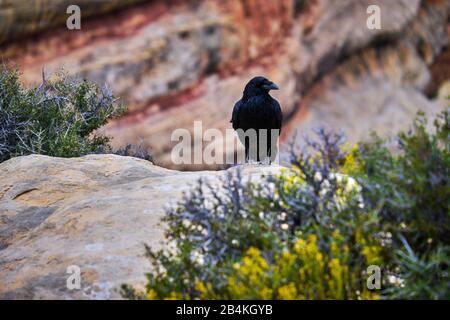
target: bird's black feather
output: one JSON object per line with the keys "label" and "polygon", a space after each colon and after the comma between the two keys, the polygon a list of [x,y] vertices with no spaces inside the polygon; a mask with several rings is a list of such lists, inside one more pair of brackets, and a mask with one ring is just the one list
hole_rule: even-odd
{"label": "bird's black feather", "polygon": [[234,130],[235,128],[235,130],[239,128],[239,117],[238,117],[240,109],[242,105],[241,100],[239,100],[235,105],[233,109],[232,118],[230,121],[232,124]]}
{"label": "bird's black feather", "polygon": [[[231,120],[233,128],[236,130],[240,129],[244,132],[250,129],[258,130],[263,129],[268,130],[269,138],[267,142],[267,154],[262,156],[267,156],[273,159],[272,148],[272,141],[270,141],[270,130],[275,129],[281,132],[282,122],[282,113],[280,105],[274,98],[270,96],[269,91],[278,88],[274,83],[263,77],[255,77],[246,85],[242,99],[237,102],[234,107]],[[259,152],[255,157],[248,153],[250,146],[241,133],[240,140],[244,144],[246,151],[246,158],[251,158],[258,161],[260,160]],[[257,149],[259,149],[260,139],[258,135]]]}

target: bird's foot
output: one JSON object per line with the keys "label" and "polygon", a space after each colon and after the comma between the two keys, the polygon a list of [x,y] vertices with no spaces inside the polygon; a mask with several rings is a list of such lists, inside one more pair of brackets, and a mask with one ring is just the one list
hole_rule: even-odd
{"label": "bird's foot", "polygon": [[259,162],[260,165],[269,165],[271,164],[271,160],[270,157],[268,157]]}
{"label": "bird's foot", "polygon": [[257,165],[261,163],[252,159],[248,159],[246,163],[246,164],[251,165]]}

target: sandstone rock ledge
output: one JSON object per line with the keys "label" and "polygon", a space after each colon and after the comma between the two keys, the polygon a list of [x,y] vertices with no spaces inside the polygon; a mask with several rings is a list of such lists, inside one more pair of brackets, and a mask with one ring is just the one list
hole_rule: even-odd
{"label": "sandstone rock ledge", "polygon": [[[95,155],[67,159],[34,155],[15,158],[0,164],[0,299],[116,299],[121,297],[117,290],[122,283],[145,284],[145,272],[149,271],[149,264],[143,255],[143,242],[158,248],[163,237],[163,227],[159,223],[166,205],[175,201],[201,177],[216,179],[226,171],[179,172],[162,168],[140,159],[110,155]],[[67,268],[70,264],[81,267],[81,289],[70,290],[66,288]],[[259,176],[279,172],[280,166],[243,166],[243,176]]]}

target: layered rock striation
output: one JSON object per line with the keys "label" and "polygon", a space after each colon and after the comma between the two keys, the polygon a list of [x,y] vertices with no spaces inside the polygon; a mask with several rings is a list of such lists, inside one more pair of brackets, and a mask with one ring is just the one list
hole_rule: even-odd
{"label": "layered rock striation", "polygon": [[[0,52],[2,58],[20,65],[25,83],[34,84],[40,82],[43,66],[48,74],[64,67],[70,75],[88,78],[99,83],[108,83],[117,95],[123,97],[129,106],[129,114],[108,124],[102,131],[114,138],[113,143],[116,147],[142,140],[161,165],[180,168],[172,163],[169,155],[175,143],[170,141],[171,133],[178,128],[193,130],[193,121],[202,120],[204,129],[216,128],[222,131],[230,127],[228,122],[234,102],[240,98],[244,85],[252,76],[262,74],[276,81],[283,89],[275,95],[282,104],[286,120],[283,141],[293,139],[300,145],[302,140],[296,133],[309,133],[312,128],[323,125],[331,129],[344,129],[352,141],[366,138],[371,129],[387,134],[406,128],[418,110],[435,113],[447,103],[432,99],[444,81],[450,79],[450,68],[440,68],[448,51],[450,2],[446,0],[341,0],[288,0],[276,1],[254,0],[207,0],[171,0],[113,2],[99,6],[99,13],[115,10],[103,16],[91,16],[89,5],[80,31],[69,31],[56,20],[26,33],[25,22],[13,28],[1,28],[3,43]],[[381,30],[367,28],[367,8],[374,3],[381,8]],[[24,10],[19,1],[0,6],[0,15],[10,12],[18,18]],[[47,5],[44,12],[63,18],[67,16],[60,8],[66,2],[61,0],[58,5]],[[32,39],[24,36],[34,33]]]}

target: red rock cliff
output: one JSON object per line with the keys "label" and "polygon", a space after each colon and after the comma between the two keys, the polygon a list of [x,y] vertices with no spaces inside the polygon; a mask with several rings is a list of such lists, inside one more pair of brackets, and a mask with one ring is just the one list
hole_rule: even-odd
{"label": "red rock cliff", "polygon": [[[48,74],[64,67],[70,75],[77,75],[111,85],[116,94],[124,98],[129,106],[128,114],[106,126],[103,131],[114,137],[113,143],[117,146],[143,139],[159,163],[170,167],[171,133],[176,128],[192,129],[194,120],[203,120],[203,128],[226,129],[233,104],[240,97],[244,84],[254,75],[263,74],[280,84],[283,89],[275,94],[283,106],[286,121],[283,139],[293,138],[301,143],[295,132],[305,132],[320,124],[337,129],[344,128],[352,141],[366,137],[370,128],[389,133],[405,126],[419,108],[432,113],[442,108],[442,102],[429,99],[424,92],[450,78],[449,69],[436,67],[446,53],[450,4],[448,0],[339,0],[283,0],[277,1],[255,0],[190,0],[115,1],[99,5],[97,10],[85,0],[82,6],[82,31],[68,31],[64,25],[66,0],[59,0],[33,11],[24,8],[24,0],[0,5],[0,16],[19,20],[19,24],[0,22],[0,57],[20,65],[24,81],[31,84],[39,82],[43,66]],[[366,27],[367,7],[375,3],[381,7],[382,30],[370,30]],[[27,22],[25,17],[52,16],[56,19],[32,19]]]}

